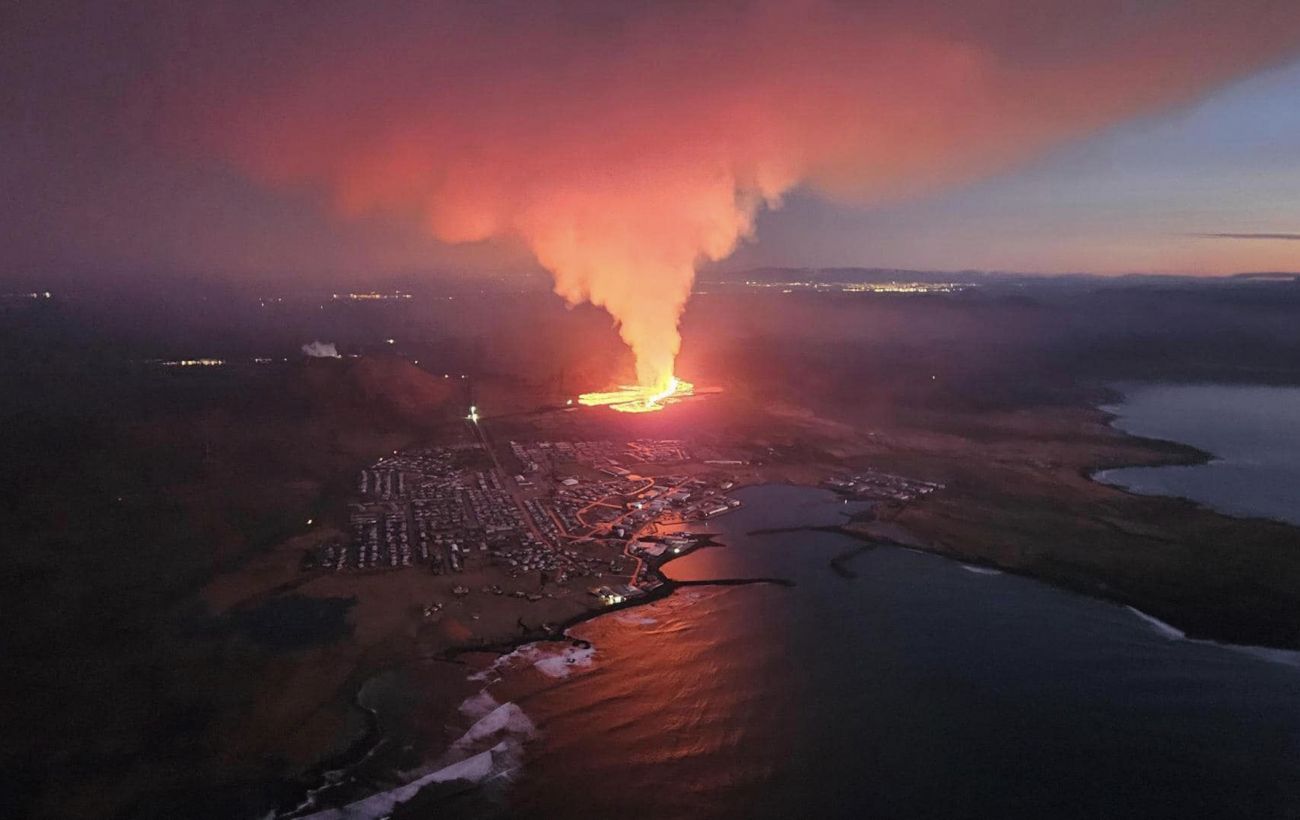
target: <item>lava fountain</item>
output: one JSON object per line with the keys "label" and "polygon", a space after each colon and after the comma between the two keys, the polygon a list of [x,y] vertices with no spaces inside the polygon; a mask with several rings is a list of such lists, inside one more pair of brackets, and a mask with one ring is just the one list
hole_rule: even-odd
{"label": "lava fountain", "polygon": [[657,388],[638,385],[622,385],[617,390],[582,394],[579,398],[579,403],[586,406],[607,406],[616,411],[632,413],[640,413],[662,410],[667,405],[694,394],[694,387],[692,383],[681,380],[674,376],[670,376],[662,387]]}

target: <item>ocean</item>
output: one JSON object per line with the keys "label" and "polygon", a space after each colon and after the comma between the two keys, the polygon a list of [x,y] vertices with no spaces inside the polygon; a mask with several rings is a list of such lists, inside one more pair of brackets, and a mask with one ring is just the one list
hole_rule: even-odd
{"label": "ocean", "polygon": [[861,544],[837,533],[797,531],[757,535],[754,530],[834,522],[849,509],[835,495],[816,489],[771,484],[742,490],[743,508],[710,524],[727,546],[702,550],[668,564],[666,573],[680,579],[773,576],[792,579],[796,586],[691,587],[655,604],[598,618],[574,630],[591,648],[540,643],[499,661],[481,675],[483,690],[465,710],[487,715],[482,731],[509,720],[520,726],[484,788],[459,804],[451,799],[440,816],[728,818],[849,817],[1292,817],[1300,815],[1300,655],[1198,643],[1139,612],[1018,577],[901,548],[879,546],[850,559],[856,578],[835,573],[828,562]]}
{"label": "ocean", "polygon": [[1131,434],[1194,445],[1214,457],[1208,464],[1113,469],[1100,472],[1093,477],[1137,493],[1182,496],[1230,515],[1261,517],[1300,524],[1300,387],[1285,387],[1200,384],[1120,384],[1123,402],[1102,408],[1115,415],[1114,426]]}

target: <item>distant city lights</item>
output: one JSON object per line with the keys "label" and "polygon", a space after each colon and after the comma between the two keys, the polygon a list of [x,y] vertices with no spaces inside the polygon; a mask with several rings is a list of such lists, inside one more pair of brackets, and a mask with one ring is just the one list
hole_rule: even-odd
{"label": "distant city lights", "polygon": [[40,292],[17,292],[0,294],[0,299],[8,300],[29,299],[33,300],[42,299],[52,299],[52,293],[48,291],[42,291]]}
{"label": "distant city lights", "polygon": [[799,291],[854,293],[891,293],[914,294],[955,293],[966,291],[978,286],[970,283],[897,281],[873,283],[846,282],[795,281],[791,282],[766,282],[747,280],[743,283],[748,288],[767,289],[779,289],[783,294]]}
{"label": "distant city lights", "polygon": [[376,301],[399,300],[408,300],[413,298],[412,294],[405,292],[397,291],[387,292],[372,291],[368,292],[359,292],[337,293],[332,294],[333,300],[358,301]]}

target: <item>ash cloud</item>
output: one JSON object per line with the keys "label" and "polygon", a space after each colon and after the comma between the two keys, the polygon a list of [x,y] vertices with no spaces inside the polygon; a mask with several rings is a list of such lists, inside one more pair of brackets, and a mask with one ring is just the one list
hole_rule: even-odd
{"label": "ash cloud", "polygon": [[670,376],[681,343],[677,328],[699,262],[722,259],[753,232],[757,214],[797,186],[868,203],[912,196],[998,172],[1061,144],[1130,118],[1192,101],[1212,88],[1296,54],[1300,38],[1300,4],[1264,0],[1156,2],[1047,0],[1026,8],[1013,2],[888,2],[856,4],[826,2],[280,4],[252,13],[210,8],[165,57],[171,86],[158,91],[165,142],[187,155],[222,158],[265,184],[324,193],[343,215],[418,214],[434,235],[447,242],[521,241],[555,277],[555,291],[570,304],[589,302],[607,309],[636,358],[639,383],[662,386]]}

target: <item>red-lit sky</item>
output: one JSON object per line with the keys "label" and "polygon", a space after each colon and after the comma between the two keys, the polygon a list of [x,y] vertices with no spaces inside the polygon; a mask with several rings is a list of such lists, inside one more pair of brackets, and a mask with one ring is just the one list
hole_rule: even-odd
{"label": "red-lit sky", "polygon": [[1221,272],[1300,268],[1300,69],[1300,4],[1254,0],[839,2],[184,3],[11,3],[0,31],[0,188],[0,278],[108,277],[131,271],[266,277],[360,276],[412,270],[550,268],[568,299],[604,302],[613,312],[676,311],[696,262],[1075,271]]}

